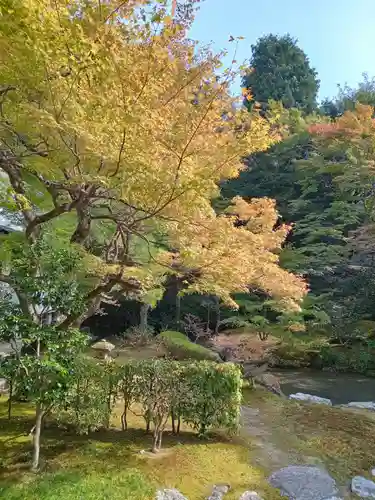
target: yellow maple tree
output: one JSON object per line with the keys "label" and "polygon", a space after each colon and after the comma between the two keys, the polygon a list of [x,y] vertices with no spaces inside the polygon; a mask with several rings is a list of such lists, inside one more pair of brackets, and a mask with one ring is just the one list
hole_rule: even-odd
{"label": "yellow maple tree", "polygon": [[286,309],[299,309],[301,300],[307,292],[307,286],[301,277],[291,274],[280,267],[278,254],[291,227],[284,225],[275,228],[278,217],[274,200],[266,198],[252,199],[249,203],[237,196],[223,215],[217,217],[213,211],[210,217],[202,218],[201,214],[197,215],[195,224],[191,224],[181,238],[181,228],[176,225],[176,241],[179,245],[178,252],[175,256],[175,266],[179,271],[181,279],[186,282],[182,288],[183,293],[200,293],[213,295],[220,298],[226,305],[236,308],[237,306],[231,294],[260,290],[277,299],[280,305]]}
{"label": "yellow maple tree", "polygon": [[[197,218],[215,228],[218,240],[234,243],[230,220],[213,215],[210,199],[218,193],[218,182],[238,174],[243,156],[267,148],[274,140],[269,123],[257,113],[236,107],[236,100],[228,92],[234,73],[230,68],[219,75],[220,58],[186,38],[184,21],[172,22],[165,2],[94,0],[0,0],[0,169],[7,175],[2,178],[2,204],[22,215],[27,243],[33,246],[47,225],[71,218],[64,237],[85,249],[91,273],[97,280],[96,285],[87,295],[88,310],[92,313],[99,306],[102,295],[117,286],[140,291],[151,289],[171,267],[170,253],[150,250],[149,237],[159,228],[178,239],[178,247],[182,249],[197,226]],[[238,270],[245,264],[246,245],[260,246],[251,239],[252,232],[238,231],[239,260],[236,264]],[[232,272],[225,280],[233,283],[224,290],[218,270],[212,276],[217,282],[217,293],[226,296],[237,278]],[[147,265],[137,259],[136,240],[145,243],[150,254]],[[100,251],[92,254],[90,245],[98,232],[102,234]],[[72,315],[65,320],[65,325],[82,320],[85,315]]]}

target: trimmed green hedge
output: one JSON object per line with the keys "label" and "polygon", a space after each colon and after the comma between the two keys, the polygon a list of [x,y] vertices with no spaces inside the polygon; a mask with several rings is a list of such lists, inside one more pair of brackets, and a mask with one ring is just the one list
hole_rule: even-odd
{"label": "trimmed green hedge", "polygon": [[163,342],[165,346],[173,357],[178,360],[182,360],[189,359],[198,360],[221,361],[220,355],[198,344],[191,342],[187,336],[180,332],[174,331],[165,331],[158,336]]}
{"label": "trimmed green hedge", "polygon": [[183,362],[166,359],[135,361],[119,365],[115,363],[97,363],[93,360],[77,359],[76,364],[72,369],[74,380],[65,399],[60,401],[53,409],[55,418],[62,424],[74,428],[81,433],[87,433],[103,427],[109,428],[111,413],[120,400],[124,408],[121,417],[123,431],[127,429],[127,415],[135,404],[138,413],[145,419],[147,431],[152,425],[153,437],[153,451],[160,449],[162,434],[170,416],[174,432],[179,432],[181,422],[191,425],[200,435],[204,435],[211,429],[225,429],[231,432],[236,430],[239,423],[242,394],[242,376],[238,366],[230,363],[221,364],[208,361],[197,361]]}

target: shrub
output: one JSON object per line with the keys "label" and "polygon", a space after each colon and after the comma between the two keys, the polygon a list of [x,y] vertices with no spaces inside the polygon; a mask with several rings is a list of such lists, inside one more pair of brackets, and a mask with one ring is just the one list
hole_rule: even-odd
{"label": "shrub", "polygon": [[190,341],[187,336],[180,332],[172,331],[166,331],[161,333],[158,337],[162,341],[172,357],[178,360],[194,359],[195,360],[222,361],[219,355],[209,349]]}
{"label": "shrub", "polygon": [[133,346],[144,346],[152,342],[154,338],[155,331],[153,327],[149,326],[143,329],[138,326],[133,326],[128,329],[121,335],[124,340],[126,344]]}
{"label": "shrub", "polygon": [[74,382],[69,389],[66,400],[62,406],[56,406],[55,410],[57,417],[57,421],[66,425],[71,426],[80,434],[84,434],[107,426],[111,410],[111,400],[113,393],[113,386],[118,384],[113,382],[113,374],[109,375],[108,370],[106,366],[91,359],[86,357],[82,357],[77,359],[71,371],[74,378]]}
{"label": "shrub", "polygon": [[239,367],[232,364],[218,364],[210,361],[184,363],[168,360],[146,360],[127,363],[122,366],[112,363],[99,363],[88,360],[79,360],[74,370],[75,381],[71,388],[66,407],[55,407],[58,421],[73,425],[79,433],[91,431],[101,427],[106,427],[117,396],[121,394],[124,403],[122,421],[123,430],[127,429],[126,415],[133,405],[142,412],[147,424],[147,430],[153,423],[153,451],[160,449],[162,437],[168,418],[181,420],[191,425],[203,436],[209,429],[216,428],[235,430],[239,422],[242,379]]}
{"label": "shrub", "polygon": [[243,317],[239,316],[235,316],[227,318],[226,318],[220,321],[219,325],[219,329],[222,330],[229,329],[233,329],[246,328],[251,327],[251,325],[247,319]]}
{"label": "shrub", "polygon": [[224,428],[230,431],[235,431],[239,423],[241,402],[242,396],[241,390],[242,384],[242,376],[239,367],[230,363],[219,365],[214,365],[208,362],[202,362],[188,365],[185,372],[186,388],[181,410],[182,416],[184,421],[190,424],[198,431],[199,435],[204,436],[210,428]]}

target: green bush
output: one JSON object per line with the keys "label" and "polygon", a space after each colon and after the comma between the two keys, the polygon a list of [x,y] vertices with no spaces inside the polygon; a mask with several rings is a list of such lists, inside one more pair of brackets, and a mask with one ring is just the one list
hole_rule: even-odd
{"label": "green bush", "polygon": [[113,363],[103,364],[85,356],[77,358],[71,370],[71,374],[74,382],[70,387],[65,401],[60,405],[55,405],[54,410],[57,422],[67,426],[75,428],[79,434],[85,434],[103,428],[108,427],[111,413],[118,392],[118,384],[122,374],[118,366]]}
{"label": "green bush", "polygon": [[180,360],[191,359],[196,360],[221,361],[220,355],[198,344],[196,344],[190,341],[187,336],[180,332],[174,331],[166,331],[161,333],[158,337],[163,343],[173,358]]}
{"label": "green bush", "polygon": [[205,435],[208,430],[212,428],[221,428],[230,431],[235,431],[239,423],[242,397],[242,377],[241,372],[238,366],[231,363],[227,363],[220,365],[214,365],[208,362],[200,362],[187,365],[183,374],[186,385],[186,393],[181,402],[181,413],[183,420],[193,426],[201,436]]}
{"label": "green bush", "polygon": [[70,389],[67,404],[54,406],[53,410],[58,422],[72,426],[80,433],[89,432],[99,428],[109,426],[109,417],[119,396],[123,399],[123,413],[121,417],[123,430],[127,430],[127,413],[132,410],[133,404],[145,419],[147,428],[153,430],[153,451],[160,449],[162,435],[169,417],[178,422],[183,421],[191,425],[202,435],[212,428],[226,429],[231,432],[238,426],[240,413],[242,379],[239,367],[229,363],[222,364],[206,361],[181,362],[168,360],[147,360],[132,362],[122,365],[114,363],[100,363],[83,359],[79,359],[74,369],[75,382]]}

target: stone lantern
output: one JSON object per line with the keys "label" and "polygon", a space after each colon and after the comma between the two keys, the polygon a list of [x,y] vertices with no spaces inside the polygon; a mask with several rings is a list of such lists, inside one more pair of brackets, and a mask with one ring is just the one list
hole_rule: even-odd
{"label": "stone lantern", "polygon": [[111,351],[116,347],[111,343],[104,339],[102,340],[97,342],[92,345],[91,348],[94,349],[97,355],[100,359],[109,360]]}

